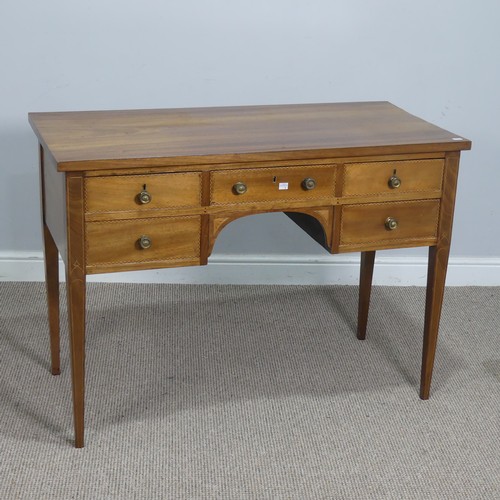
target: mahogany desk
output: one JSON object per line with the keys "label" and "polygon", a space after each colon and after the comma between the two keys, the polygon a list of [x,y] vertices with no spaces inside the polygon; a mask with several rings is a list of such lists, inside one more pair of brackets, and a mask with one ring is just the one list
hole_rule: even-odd
{"label": "mahogany desk", "polygon": [[154,110],[34,113],[28,117],[40,143],[40,176],[52,367],[52,374],[59,374],[59,299],[58,252],[66,264],[75,437],[76,448],[84,446],[84,382],[86,274],[207,264],[215,239],[224,226],[237,218],[257,213],[283,211],[331,253],[361,251],[361,265],[357,338],[365,339],[375,251],[381,249],[429,246],[429,258],[420,393],[422,400],[429,397],[450,244],[460,151],[471,148],[471,142],[419,119],[386,102]]}

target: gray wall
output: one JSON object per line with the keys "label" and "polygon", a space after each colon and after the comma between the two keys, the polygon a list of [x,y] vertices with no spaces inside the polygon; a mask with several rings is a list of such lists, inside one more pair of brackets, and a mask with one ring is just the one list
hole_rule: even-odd
{"label": "gray wall", "polygon": [[[75,2],[67,0],[36,2],[2,0],[0,23],[0,254],[14,256],[19,252],[37,252],[41,250],[36,140],[27,122],[28,111],[44,111],[350,101],[367,100],[388,100],[408,111],[473,141],[473,151],[463,153],[452,255],[467,257],[500,257],[499,203],[500,171],[497,166],[500,107],[500,29],[500,3],[496,0],[467,1],[451,0],[409,2],[400,0],[359,1],[233,0],[134,1],[122,0]],[[284,216],[277,214],[234,222],[224,231],[216,245],[216,254],[322,254],[323,250],[298,235],[293,224],[282,226]],[[397,256],[411,255],[422,250],[396,250]]]}

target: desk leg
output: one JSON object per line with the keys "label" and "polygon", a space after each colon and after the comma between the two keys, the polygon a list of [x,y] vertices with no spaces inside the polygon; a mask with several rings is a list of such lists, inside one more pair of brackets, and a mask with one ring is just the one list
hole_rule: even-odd
{"label": "desk leg", "polygon": [[372,283],[373,272],[375,256],[375,251],[361,252],[360,282],[359,287],[358,323],[357,334],[357,338],[361,340],[365,339],[366,333],[369,309]]}
{"label": "desk leg", "polygon": [[427,282],[422,360],[420,396],[424,400],[429,398],[431,381],[435,356],[440,318],[444,293],[448,261],[451,241],[454,207],[459,165],[459,153],[447,153],[443,178],[443,195],[440,210],[438,240],[437,245],[429,247],[428,273]]}
{"label": "desk leg", "polygon": [[39,145],[40,187],[40,193],[42,228],[42,232],[44,247],[44,262],[49,324],[51,360],[51,373],[54,375],[60,375],[60,331],[59,286],[59,268],[58,261],[59,257],[58,250],[52,235],[46,223],[46,205],[45,158],[43,146]]}
{"label": "desk leg", "polygon": [[85,366],[85,308],[86,286],[84,236],[83,180],[81,176],[67,174],[67,217],[68,239],[67,280],[68,310],[70,337],[70,348],[72,379],[75,440],[75,447],[80,448],[84,446],[84,388]]}
{"label": "desk leg", "polygon": [[420,397],[425,400],[429,398],[431,381],[437,344],[438,332],[445,286],[445,281],[449,251],[449,247],[441,248],[433,246],[429,248],[428,277],[427,282],[424,331],[421,377]]}
{"label": "desk leg", "polygon": [[50,338],[51,362],[51,371],[54,376],[60,374],[60,329],[59,306],[59,277],[58,250],[51,234],[47,226],[43,223],[44,250],[45,260],[45,275],[47,295]]}

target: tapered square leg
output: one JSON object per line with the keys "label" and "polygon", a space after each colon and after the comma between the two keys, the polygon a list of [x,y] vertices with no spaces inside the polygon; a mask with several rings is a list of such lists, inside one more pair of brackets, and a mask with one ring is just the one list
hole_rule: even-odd
{"label": "tapered square leg", "polygon": [[68,309],[69,319],[70,341],[71,368],[73,399],[75,442],[75,447],[79,448],[84,446],[84,405],[85,383],[85,299],[86,291],[85,276],[82,277],[77,265],[73,264],[73,269],[67,269],[67,276]]}
{"label": "tapered square leg", "polygon": [[50,339],[51,363],[51,371],[54,376],[60,374],[60,325],[59,292],[59,268],[58,264],[59,256],[59,252],[53,237],[46,223],[46,194],[44,150],[40,144],[39,149],[40,198],[41,212],[42,232],[44,247],[44,263],[47,298]]}
{"label": "tapered square leg", "polygon": [[438,333],[444,293],[448,258],[449,254],[449,246],[442,248],[433,245],[429,250],[428,273],[425,312],[424,335],[423,343],[422,360],[420,395],[421,399],[428,399],[430,394],[430,388],[437,344]]}
{"label": "tapered square leg", "polygon": [[358,322],[357,333],[357,338],[361,340],[365,339],[366,333],[369,309],[373,274],[375,255],[375,251],[361,252],[360,280],[359,289]]}
{"label": "tapered square leg", "polygon": [[450,153],[445,160],[445,168],[443,178],[443,194],[440,207],[439,230],[439,237],[437,245],[429,247],[429,254],[425,314],[421,375],[420,395],[421,399],[429,399],[434,362],[444,293],[451,239],[454,208],[459,165],[459,153]]}
{"label": "tapered square leg", "polygon": [[45,277],[47,294],[50,340],[51,362],[51,371],[54,376],[60,374],[60,325],[59,302],[59,282],[58,251],[55,243],[49,230],[45,224],[43,224],[45,267]]}
{"label": "tapered square leg", "polygon": [[67,187],[68,247],[68,253],[66,279],[67,283],[71,368],[73,396],[75,447],[80,448],[84,446],[84,405],[85,383],[85,320],[86,284],[85,261],[84,230],[83,181],[82,176],[77,174],[68,174],[66,180]]}

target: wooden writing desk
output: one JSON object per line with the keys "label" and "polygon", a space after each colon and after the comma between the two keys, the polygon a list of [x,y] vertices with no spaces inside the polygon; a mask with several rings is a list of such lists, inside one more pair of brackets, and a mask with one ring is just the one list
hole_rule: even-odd
{"label": "wooden writing desk", "polygon": [[471,148],[471,142],[419,119],[386,102],[357,103],[185,109],[51,113],[33,113],[28,116],[40,143],[40,175],[52,366],[52,374],[59,374],[59,297],[58,252],[66,264],[76,448],[84,445],[85,282],[88,274],[206,264],[216,238],[225,225],[240,217],[264,212],[283,211],[331,253],[361,251],[361,265],[357,338],[365,339],[375,251],[381,249],[429,246],[429,256],[420,395],[423,400],[429,396],[450,244],[460,151]]}

